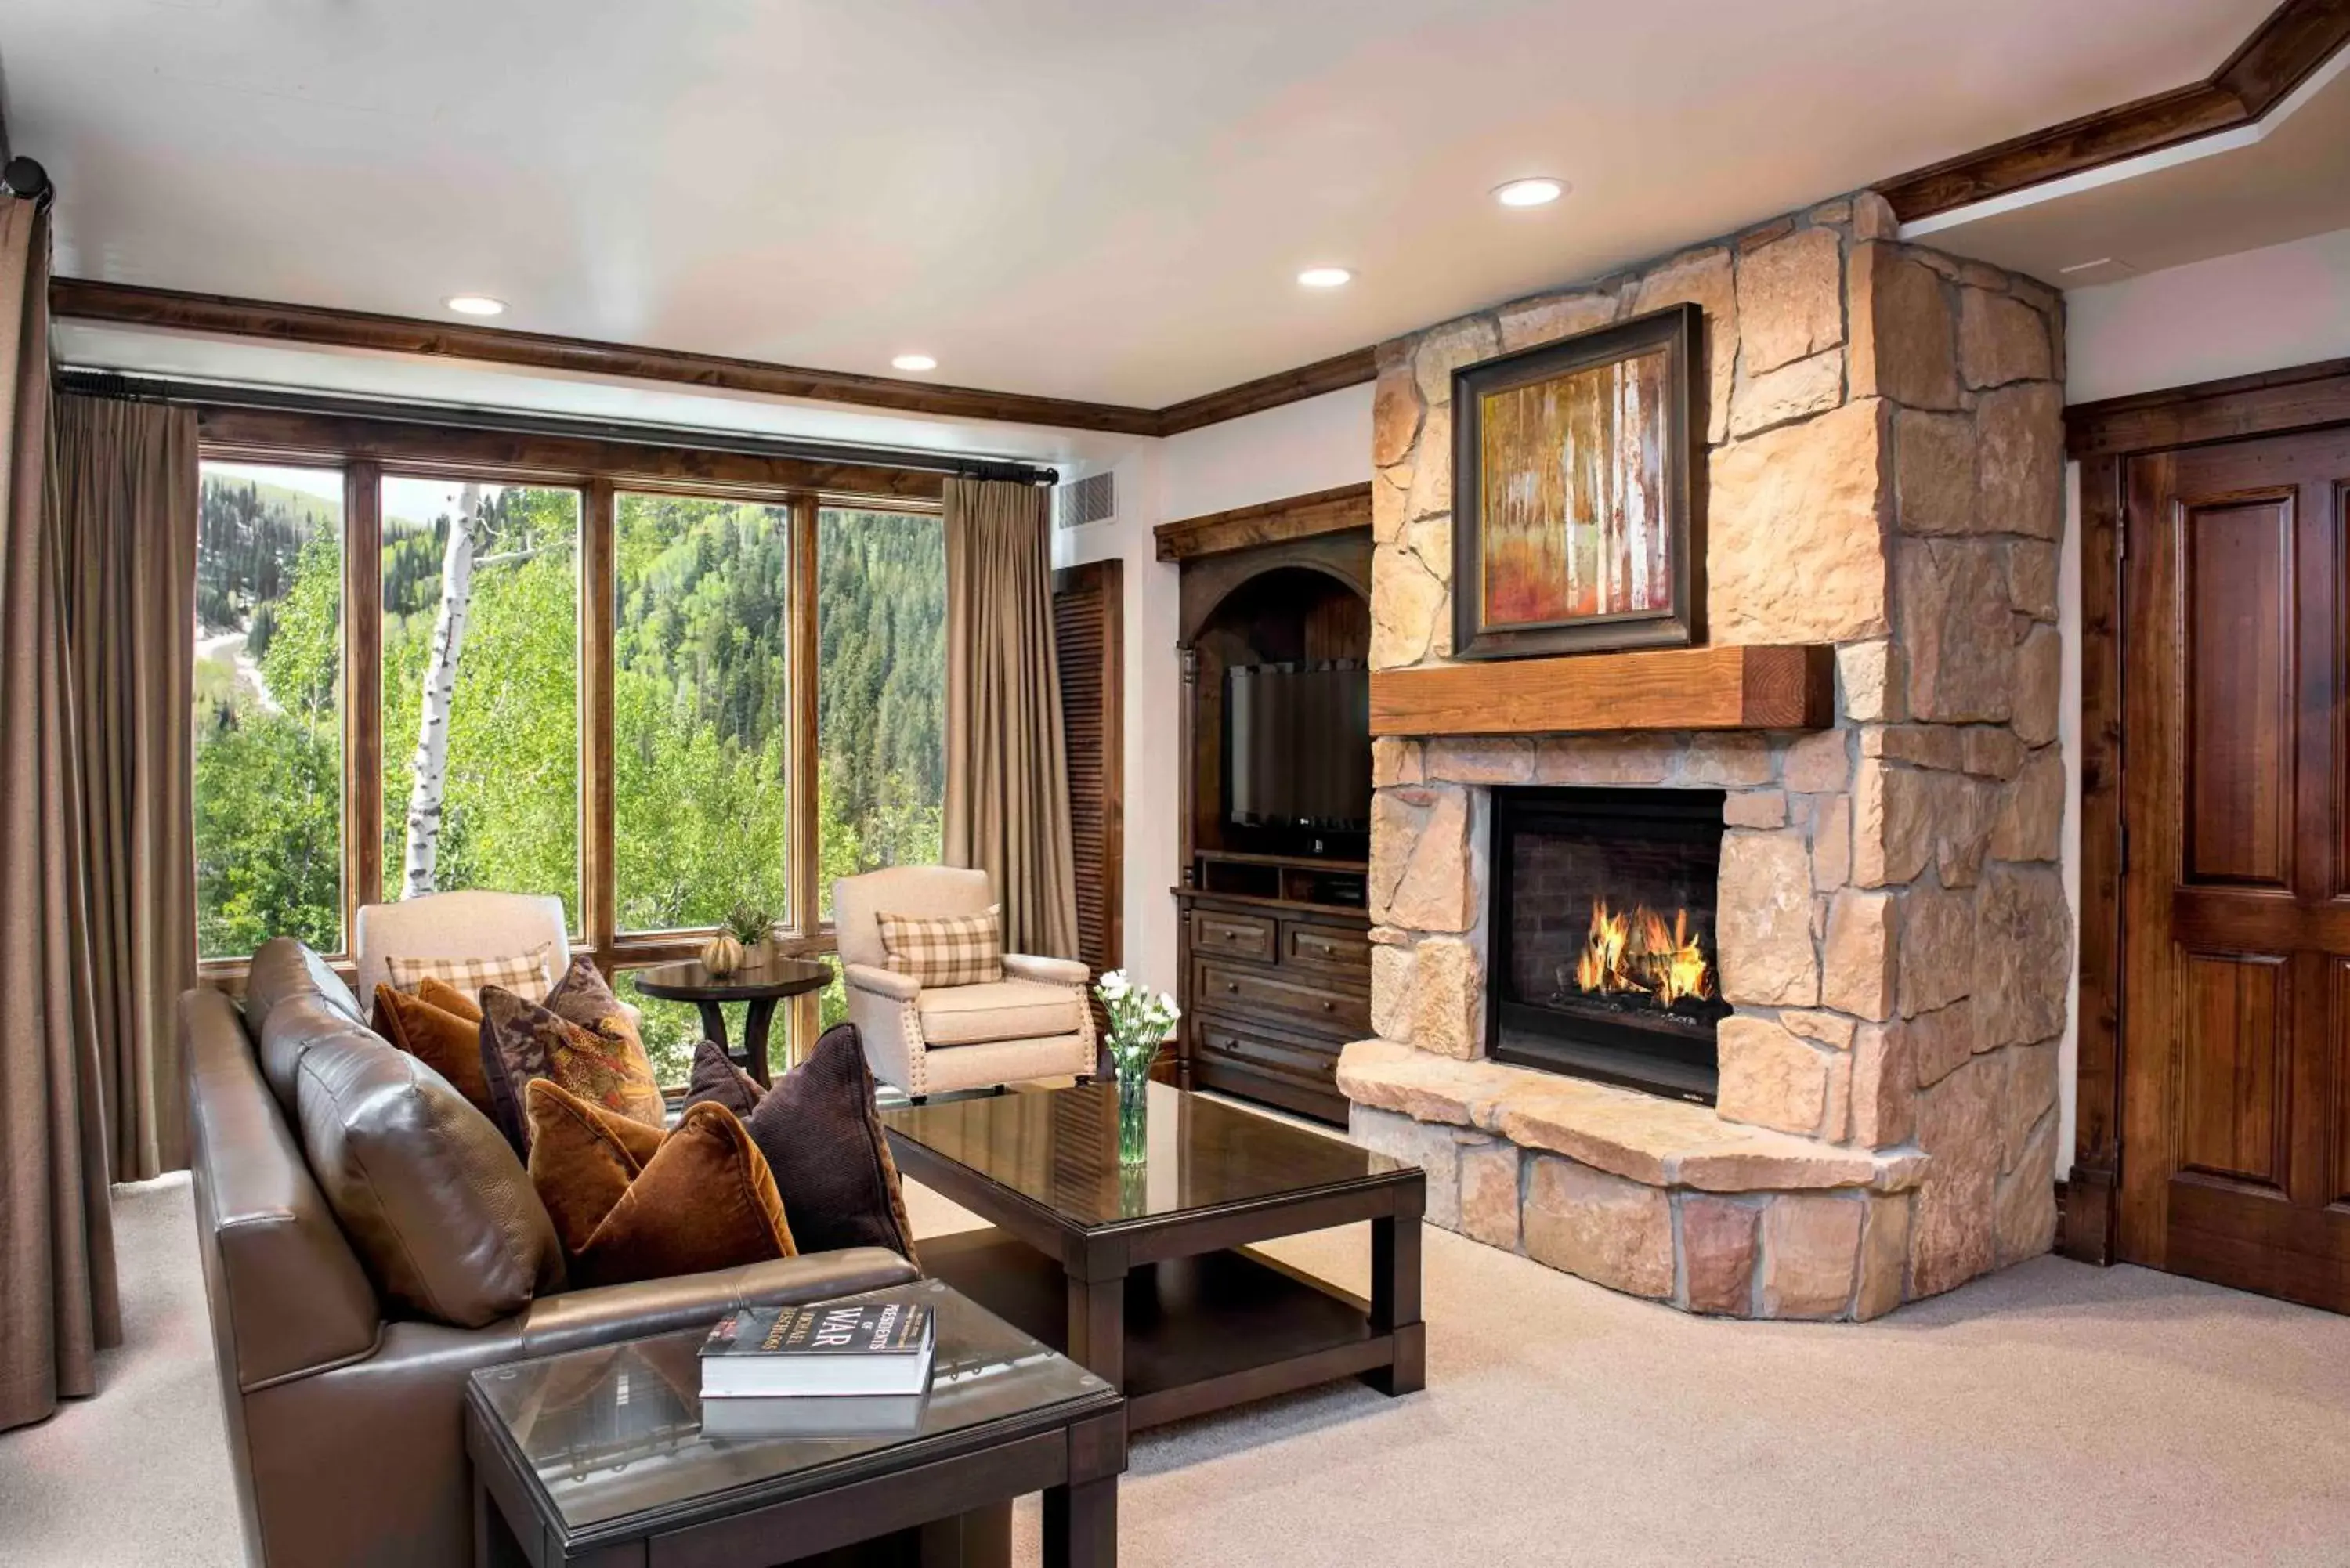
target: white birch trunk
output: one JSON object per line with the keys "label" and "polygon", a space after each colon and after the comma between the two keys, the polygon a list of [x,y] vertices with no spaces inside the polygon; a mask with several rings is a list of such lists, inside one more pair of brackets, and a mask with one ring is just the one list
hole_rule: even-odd
{"label": "white birch trunk", "polygon": [[442,572],[441,595],[432,642],[423,678],[418,735],[411,766],[411,786],[407,814],[402,898],[419,897],[436,891],[436,860],[445,782],[449,720],[473,587],[480,487],[467,484],[462,492],[459,514],[451,520]]}

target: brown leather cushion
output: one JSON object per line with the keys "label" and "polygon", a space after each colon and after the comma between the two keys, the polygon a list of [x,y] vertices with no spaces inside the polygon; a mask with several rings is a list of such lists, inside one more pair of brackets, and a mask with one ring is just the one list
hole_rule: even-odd
{"label": "brown leather cushion", "polygon": [[511,1314],[564,1282],[563,1255],[551,1221],[520,1164],[491,1123],[432,1068],[355,1025],[338,1034],[317,1038],[300,1059],[297,1085],[298,1122],[307,1161],[338,1220],[387,1301],[409,1314],[458,1326],[477,1327]]}
{"label": "brown leather cushion", "polygon": [[358,1034],[389,1049],[388,1044],[347,1015],[331,1001],[317,993],[299,992],[285,996],[268,1008],[255,1050],[265,1079],[290,1122],[296,1114],[300,1066],[307,1053],[323,1041],[338,1040]]}
{"label": "brown leather cushion", "polygon": [[[494,1120],[518,1154],[527,1152],[530,1132],[523,1089],[534,1078],[549,1078],[583,1098],[658,1129],[665,1125],[666,1105],[639,1038],[588,959],[577,963],[542,1007],[494,985],[482,990],[484,1019],[480,1049]],[[582,963],[593,981],[579,976]]]}
{"label": "brown leather cushion", "polygon": [[265,943],[251,955],[244,992],[243,1007],[249,1033],[258,1040],[270,1012],[282,1002],[300,997],[318,998],[356,1023],[366,1023],[366,1013],[356,995],[324,960],[294,937],[277,937]]}
{"label": "brown leather cushion", "polygon": [[725,1269],[795,1255],[796,1250],[773,1177],[739,1119],[715,1104],[693,1107],[664,1138],[543,1078],[530,1083],[526,1092],[534,1127],[530,1172],[573,1250],[573,1278],[584,1285],[617,1284]]}
{"label": "brown leather cushion", "polygon": [[527,1171],[567,1253],[576,1255],[663,1143],[663,1133],[580,1099],[546,1078],[528,1083],[525,1096],[531,1128]]}
{"label": "brown leather cushion", "polygon": [[[761,1096],[745,1122],[752,1138],[764,1155],[792,1216],[793,1231],[803,1250],[812,1251],[868,1245],[886,1247],[918,1263],[899,1176],[878,1116],[872,1078],[855,1024],[843,1023],[826,1032],[809,1055]],[[720,1065],[735,1072],[714,1043],[704,1041],[698,1049],[689,1110],[745,1091],[719,1073]]]}
{"label": "brown leather cushion", "polygon": [[[492,1108],[489,1086],[483,1069],[481,1010],[446,984],[428,979],[416,995],[405,994],[386,982],[377,984],[375,1001],[375,1030],[394,1045],[432,1066],[478,1109],[489,1116]],[[441,991],[429,997],[423,988],[438,985]],[[446,1005],[452,999],[459,1006]]]}

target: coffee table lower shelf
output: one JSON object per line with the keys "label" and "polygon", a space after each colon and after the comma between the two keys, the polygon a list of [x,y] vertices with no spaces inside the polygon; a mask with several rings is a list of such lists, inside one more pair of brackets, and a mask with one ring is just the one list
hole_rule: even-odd
{"label": "coffee table lower shelf", "polygon": [[[1125,1279],[1122,1385],[1129,1429],[1141,1429],[1347,1376],[1361,1376],[1386,1390],[1402,1372],[1408,1387],[1419,1387],[1424,1326],[1415,1321],[1388,1334],[1371,1328],[1369,1303],[1243,1247],[1139,1265]],[[1061,1264],[997,1228],[985,1228],[924,1240],[920,1249],[923,1270],[1055,1349],[1068,1351],[1069,1284]]]}

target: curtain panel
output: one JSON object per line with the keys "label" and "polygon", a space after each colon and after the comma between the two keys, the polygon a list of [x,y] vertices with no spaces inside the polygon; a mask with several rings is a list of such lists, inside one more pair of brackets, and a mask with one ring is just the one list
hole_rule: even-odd
{"label": "curtain panel", "polygon": [[95,1392],[97,1351],[121,1340],[108,1181],[108,1142],[84,902],[78,750],[65,609],[67,563],[49,490],[51,429],[47,302],[49,234],[46,213],[32,201],[0,195],[0,1429],[47,1417],[59,1399]]}
{"label": "curtain panel", "polygon": [[1033,484],[949,479],[943,495],[948,586],[947,751],[942,857],[949,864],[987,870],[1002,904],[1007,950],[1076,959],[1078,947],[1066,758],[1054,634],[1046,493]]}
{"label": "curtain panel", "polygon": [[142,1179],[187,1165],[185,1108],[174,1028],[175,999],[196,981],[195,896],[192,839],[192,678],[198,472],[194,411],[189,409],[63,395],[55,403],[55,500],[64,566],[64,619],[78,730],[88,947],[100,1079],[116,1181]]}

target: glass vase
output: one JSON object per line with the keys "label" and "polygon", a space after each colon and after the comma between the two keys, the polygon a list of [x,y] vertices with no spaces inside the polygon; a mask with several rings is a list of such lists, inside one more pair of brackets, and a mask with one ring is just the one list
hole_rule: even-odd
{"label": "glass vase", "polygon": [[1122,1167],[1136,1167],[1145,1162],[1148,1150],[1148,1096],[1149,1081],[1149,1062],[1146,1060],[1130,1064],[1122,1060],[1115,1064],[1118,1109],[1119,1158]]}

